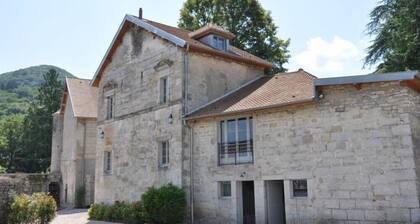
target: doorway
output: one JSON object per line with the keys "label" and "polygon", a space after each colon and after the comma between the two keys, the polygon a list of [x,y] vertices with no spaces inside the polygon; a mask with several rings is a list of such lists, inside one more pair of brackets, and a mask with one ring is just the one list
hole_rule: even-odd
{"label": "doorway", "polygon": [[284,184],[283,180],[268,180],[270,181],[265,181],[266,199],[266,207],[267,223],[270,224],[286,224],[285,208],[284,191]]}
{"label": "doorway", "polygon": [[254,182],[252,181],[243,181],[242,184],[242,188],[243,216],[243,223],[246,224],[255,224],[255,207],[254,186]]}
{"label": "doorway", "polygon": [[60,205],[60,190],[59,183],[55,182],[51,182],[48,187],[48,190],[51,195],[52,195],[56,202],[57,207],[61,206]]}

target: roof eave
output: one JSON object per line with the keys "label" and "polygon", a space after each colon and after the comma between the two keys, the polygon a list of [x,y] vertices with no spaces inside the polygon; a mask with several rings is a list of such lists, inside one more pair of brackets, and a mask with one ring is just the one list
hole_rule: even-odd
{"label": "roof eave", "polygon": [[227,116],[236,114],[253,112],[258,111],[269,109],[273,109],[286,106],[297,105],[313,102],[315,102],[315,97],[312,97],[312,98],[296,101],[278,104],[268,106],[251,108],[242,110],[226,112],[216,113],[207,114],[195,116],[188,117],[188,116],[183,118],[187,121],[192,120],[202,119],[206,118],[213,117]]}
{"label": "roof eave", "polygon": [[123,20],[118,29],[118,30],[114,36],[112,41],[100,63],[100,64],[95,73],[93,78],[90,82],[90,86],[95,86],[97,83],[97,79],[98,79],[101,72],[101,70],[105,63],[110,53],[112,48],[116,41],[126,22],[130,22],[150,32],[155,34],[160,37],[169,41],[180,47],[185,47],[187,42],[173,35],[154,26],[145,22],[138,18],[134,16],[130,15],[126,15]]}

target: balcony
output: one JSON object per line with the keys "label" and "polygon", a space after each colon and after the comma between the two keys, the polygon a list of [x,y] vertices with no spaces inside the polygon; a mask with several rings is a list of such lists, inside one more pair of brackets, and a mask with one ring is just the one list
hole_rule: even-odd
{"label": "balcony", "polygon": [[224,165],[231,165],[242,164],[253,163],[253,143],[252,139],[247,141],[234,142],[226,143],[219,143],[218,146],[218,162],[219,166]]}

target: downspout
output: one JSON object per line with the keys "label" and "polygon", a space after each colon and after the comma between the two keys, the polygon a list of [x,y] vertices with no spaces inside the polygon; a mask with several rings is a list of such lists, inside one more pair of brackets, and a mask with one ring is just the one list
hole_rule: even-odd
{"label": "downspout", "polygon": [[[195,223],[194,222],[194,196],[193,175],[193,127],[191,126],[184,120],[184,125],[188,128],[190,133],[189,140],[190,168],[190,198],[189,196],[190,204],[190,214],[191,224]],[[188,56],[189,49],[189,45],[187,42],[186,49],[184,55],[184,74],[183,87],[184,85],[183,94],[183,118],[188,112],[188,100],[189,68],[189,54]]]}
{"label": "downspout", "polygon": [[84,119],[83,122],[84,129],[83,134],[84,132],[83,137],[82,160],[82,186],[85,187],[85,182],[86,170],[85,172],[86,165],[86,161],[85,157],[86,151],[86,142],[87,130],[86,119]]}

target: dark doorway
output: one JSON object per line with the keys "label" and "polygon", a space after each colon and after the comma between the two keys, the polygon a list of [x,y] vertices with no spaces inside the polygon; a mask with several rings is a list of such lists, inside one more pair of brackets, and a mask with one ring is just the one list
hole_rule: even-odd
{"label": "dark doorway", "polygon": [[265,181],[266,197],[266,211],[268,224],[285,224],[286,222],[285,212],[284,191],[284,184],[283,180],[271,180],[269,181]]}
{"label": "dark doorway", "polygon": [[243,223],[246,224],[255,224],[255,207],[254,186],[254,182],[252,181],[243,181],[242,184],[242,191],[243,211]]}
{"label": "dark doorway", "polygon": [[60,204],[60,190],[59,183],[55,182],[51,182],[48,187],[49,188],[48,190],[51,195],[52,195],[56,202],[58,208]]}

